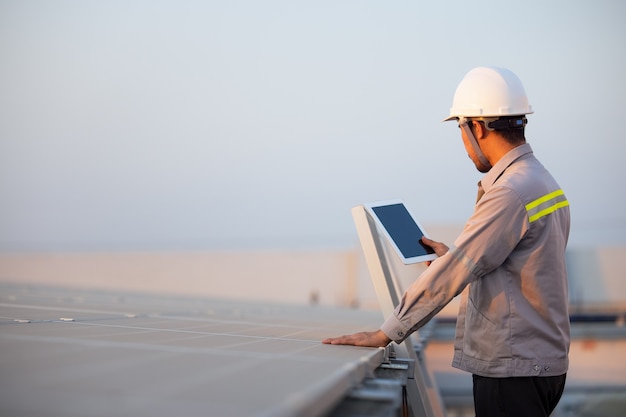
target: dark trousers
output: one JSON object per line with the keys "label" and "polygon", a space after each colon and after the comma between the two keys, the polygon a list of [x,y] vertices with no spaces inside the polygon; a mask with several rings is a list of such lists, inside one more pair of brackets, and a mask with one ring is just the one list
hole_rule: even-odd
{"label": "dark trousers", "polygon": [[550,377],[526,377],[504,378],[492,378],[473,375],[473,388],[475,412],[476,417],[548,417],[559,401],[564,389],[566,374],[560,376]]}

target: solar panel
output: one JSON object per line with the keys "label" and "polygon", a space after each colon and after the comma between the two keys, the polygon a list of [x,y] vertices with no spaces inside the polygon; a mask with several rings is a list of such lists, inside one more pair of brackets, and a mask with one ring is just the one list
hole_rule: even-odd
{"label": "solar panel", "polygon": [[173,415],[254,416],[323,415],[382,362],[384,350],[323,345],[319,340],[330,335],[369,329],[380,321],[380,313],[294,306],[282,306],[200,299],[24,287],[3,285],[0,289],[4,296],[0,305],[0,365],[4,388],[0,392],[0,414],[16,416],[83,416],[96,415],[119,416],[169,416]]}

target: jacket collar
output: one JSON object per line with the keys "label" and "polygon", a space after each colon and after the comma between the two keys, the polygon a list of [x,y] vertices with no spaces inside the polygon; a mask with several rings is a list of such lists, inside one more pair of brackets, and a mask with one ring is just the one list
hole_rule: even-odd
{"label": "jacket collar", "polygon": [[489,190],[506,169],[514,162],[525,155],[533,153],[531,146],[527,143],[526,143],[511,150],[507,153],[484,175],[479,184],[480,184],[486,193]]}

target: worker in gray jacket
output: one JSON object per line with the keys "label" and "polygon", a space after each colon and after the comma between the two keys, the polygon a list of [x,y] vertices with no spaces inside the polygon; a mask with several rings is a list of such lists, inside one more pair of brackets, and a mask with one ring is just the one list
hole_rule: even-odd
{"label": "worker in gray jacket", "polygon": [[514,73],[503,68],[480,67],[470,71],[457,87],[448,120],[457,120],[466,151],[478,170],[486,174],[480,181],[475,210],[452,247],[424,238],[439,256],[406,291],[394,312],[377,331],[325,339],[324,343],[383,347],[392,341],[399,343],[425,324],[456,296],[462,293],[456,331],[453,366],[473,374],[475,416],[549,416],[562,396],[567,371],[570,336],[565,252],[570,226],[569,205],[564,193],[550,174],[535,157],[524,135],[527,114],[532,113],[523,85]]}

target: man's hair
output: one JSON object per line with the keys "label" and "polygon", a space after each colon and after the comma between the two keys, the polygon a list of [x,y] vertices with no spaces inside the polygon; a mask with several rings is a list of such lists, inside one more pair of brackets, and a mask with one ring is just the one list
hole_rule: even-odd
{"label": "man's hair", "polygon": [[[509,143],[513,145],[517,145],[525,143],[525,128],[526,120],[524,116],[524,121],[520,127],[509,127],[512,123],[508,123],[509,126],[502,126],[508,124],[500,121],[508,122],[509,120],[516,121],[520,119],[520,116],[513,116],[511,117],[500,117],[497,121],[500,126],[495,127],[495,131],[496,131]],[[481,120],[474,120],[482,123],[485,127],[485,121]]]}
{"label": "man's hair", "polygon": [[510,128],[500,129],[496,130],[507,142],[513,145],[517,145],[525,143],[525,136],[524,132],[525,130],[523,126],[519,128]]}

